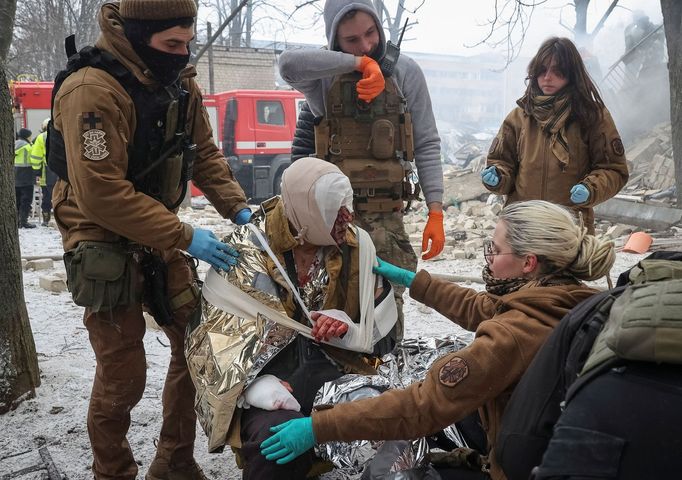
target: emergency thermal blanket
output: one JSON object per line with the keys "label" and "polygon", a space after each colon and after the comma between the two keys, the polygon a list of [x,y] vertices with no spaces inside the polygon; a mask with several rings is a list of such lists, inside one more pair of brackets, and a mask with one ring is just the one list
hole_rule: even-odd
{"label": "emergency thermal blanket", "polygon": [[[185,348],[189,369],[197,391],[195,406],[199,421],[208,437],[209,451],[217,451],[225,445],[238,398],[264,367],[299,334],[311,338],[311,328],[288,317],[264,265],[263,257],[276,258],[272,252],[266,253],[269,248],[257,221],[239,228],[226,240],[240,252],[239,265],[227,273],[219,273],[212,269],[207,273],[202,290],[202,315],[198,325],[189,325]],[[360,306],[361,316],[359,324],[349,323],[349,330],[343,339],[331,339],[327,344],[359,352],[371,352],[374,344],[391,330],[397,318],[397,313],[394,296],[391,292],[379,306],[374,306],[375,275],[370,271],[375,261],[375,249],[367,233],[357,228],[360,260]],[[280,273],[287,279],[286,272],[279,264]],[[312,288],[318,295],[322,288]],[[304,315],[309,319],[309,312],[304,309]],[[304,308],[303,300],[298,298]]]}

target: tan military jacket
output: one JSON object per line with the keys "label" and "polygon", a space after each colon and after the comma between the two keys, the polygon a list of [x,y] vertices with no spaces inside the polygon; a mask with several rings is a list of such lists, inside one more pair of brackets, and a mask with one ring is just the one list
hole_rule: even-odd
{"label": "tan military jacket", "polygon": [[[53,197],[55,218],[61,233],[65,250],[73,249],[82,240],[117,241],[122,237],[162,251],[174,248],[187,249],[194,231],[191,226],[180,222],[177,215],[152,198],[135,190],[132,183],[126,179],[128,165],[127,148],[134,135],[136,124],[135,105],[119,82],[103,70],[87,67],[70,75],[63,83],[55,99],[53,119],[57,130],[61,132],[65,141],[70,184],[60,179],[55,186]],[[202,104],[200,91],[193,77],[196,73],[192,66],[183,73],[183,85],[190,93],[188,121],[193,122],[194,141],[198,148],[192,179],[224,218],[233,218],[239,210],[247,207],[245,196],[223,156],[214,143],[207,113]],[[144,84],[152,88],[158,87],[123,34],[122,22],[117,4],[104,4],[100,14],[101,35],[96,46],[112,54]]]}
{"label": "tan military jacket", "polygon": [[426,271],[419,271],[411,285],[410,294],[414,299],[431,307],[468,330],[476,331],[475,339],[468,348],[443,356],[433,364],[423,382],[413,384],[404,390],[391,390],[377,397],[342,404],[312,413],[313,429],[318,443],[334,440],[349,441],[359,439],[375,440],[412,439],[430,435],[462,419],[478,409],[488,440],[490,450],[491,474],[493,479],[505,479],[504,474],[494,460],[493,448],[502,416],[513,390],[537,352],[564,314],[596,291],[582,285],[568,285],[524,288],[501,297],[459,286],[453,283],[433,278]]}
{"label": "tan military jacket", "polygon": [[[496,187],[484,186],[494,193],[507,196],[507,203],[535,199],[541,199],[569,207],[582,213],[586,226],[593,232],[594,215],[593,207],[616,195],[626,183],[629,175],[623,145],[610,113],[604,108],[602,118],[592,130],[582,132],[577,122],[571,122],[566,129],[566,138],[569,148],[569,164],[564,167],[550,150],[550,137],[542,132],[535,119],[518,106],[506,118],[491,145],[486,165],[496,167],[500,175],[500,182]],[[585,204],[576,207],[570,200],[570,190],[576,183],[584,183],[591,195]]]}

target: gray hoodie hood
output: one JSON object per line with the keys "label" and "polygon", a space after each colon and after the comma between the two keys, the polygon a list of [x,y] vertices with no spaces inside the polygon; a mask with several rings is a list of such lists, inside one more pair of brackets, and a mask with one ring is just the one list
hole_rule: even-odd
{"label": "gray hoodie hood", "polygon": [[386,37],[381,23],[371,0],[326,0],[324,8],[324,18],[329,50],[338,50],[335,44],[338,25],[342,17],[348,12],[352,10],[358,10],[367,13],[373,17],[378,29],[380,40],[376,51],[371,56],[376,60],[380,59],[384,56]]}

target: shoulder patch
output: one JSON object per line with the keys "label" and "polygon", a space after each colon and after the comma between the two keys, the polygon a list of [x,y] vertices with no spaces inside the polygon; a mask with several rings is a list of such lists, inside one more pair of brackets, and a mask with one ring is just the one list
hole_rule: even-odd
{"label": "shoulder patch", "polygon": [[92,129],[83,133],[84,141],[84,151],[83,155],[90,160],[98,161],[106,158],[109,154],[106,143],[105,137],[106,133],[104,131],[97,129]]}
{"label": "shoulder patch", "polygon": [[85,131],[95,129],[102,130],[102,115],[98,112],[84,112],[81,114],[82,126],[82,130]]}
{"label": "shoulder patch", "polygon": [[624,155],[624,153],[625,153],[623,144],[620,138],[616,137],[611,142],[611,146],[613,151],[615,155],[620,156]]}
{"label": "shoulder patch", "polygon": [[444,365],[441,368],[439,372],[439,379],[442,384],[449,387],[453,387],[459,383],[468,376],[468,366],[465,360],[459,357],[454,357]]}
{"label": "shoulder patch", "polygon": [[83,112],[81,115],[82,136],[84,139],[84,150],[83,155],[90,160],[98,161],[106,158],[109,154],[106,143],[105,134],[102,122],[102,115],[98,112]]}

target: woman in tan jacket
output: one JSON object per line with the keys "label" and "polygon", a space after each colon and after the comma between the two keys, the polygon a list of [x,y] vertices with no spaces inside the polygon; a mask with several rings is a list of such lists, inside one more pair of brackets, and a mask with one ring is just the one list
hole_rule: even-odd
{"label": "woman in tan jacket", "polygon": [[612,242],[603,241],[587,234],[584,226],[577,225],[567,209],[547,202],[536,200],[508,205],[501,213],[492,238],[484,244],[486,292],[480,292],[432,277],[424,269],[415,274],[381,261],[375,271],[391,281],[407,285],[413,298],[433,308],[468,330],[476,332],[475,340],[465,349],[446,355],[435,362],[422,382],[416,383],[403,390],[391,390],[377,397],[336,405],[330,408],[313,412],[311,417],[293,420],[270,429],[276,433],[261,444],[262,453],[270,460],[286,463],[318,443],[332,441],[412,439],[433,434],[478,410],[488,442],[488,461],[484,464],[493,479],[505,479],[504,474],[496,464],[492,453],[499,423],[512,391],[539,348],[566,312],[596,292],[580,281],[597,279],[607,274],[614,261],[615,255]]}
{"label": "woman in tan jacket", "polygon": [[528,66],[527,88],[523,97],[517,101],[518,106],[508,114],[490,147],[486,167],[481,174],[484,186],[494,193],[507,196],[507,204],[517,201],[540,199],[560,204],[582,213],[589,233],[594,233],[594,206],[616,195],[628,180],[628,172],[623,145],[613,120],[590,77],[574,44],[569,39],[553,37],[544,42]]}

